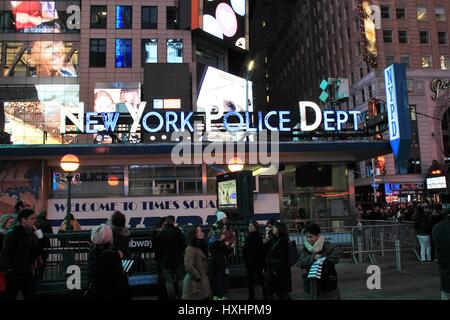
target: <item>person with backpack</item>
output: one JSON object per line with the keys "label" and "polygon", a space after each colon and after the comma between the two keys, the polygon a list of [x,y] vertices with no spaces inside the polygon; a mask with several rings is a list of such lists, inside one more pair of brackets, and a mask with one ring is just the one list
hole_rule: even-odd
{"label": "person with backpack", "polygon": [[274,296],[278,300],[289,300],[289,294],[292,290],[291,271],[291,267],[289,259],[289,237],[287,225],[278,221],[272,229],[273,237],[269,244],[266,263],[265,282],[267,293],[267,298],[271,300]]}
{"label": "person with backpack", "polygon": [[[337,273],[335,269],[335,264],[337,264],[341,256],[341,251],[329,242],[320,234],[321,232],[320,227],[316,224],[309,224],[305,226],[304,230],[307,240],[304,244],[304,247],[300,256],[300,267],[306,271],[303,277],[303,284],[305,293],[308,300],[340,300],[339,290],[337,286]],[[319,278],[312,278],[310,274],[311,268],[314,264],[322,266],[322,272]]]}

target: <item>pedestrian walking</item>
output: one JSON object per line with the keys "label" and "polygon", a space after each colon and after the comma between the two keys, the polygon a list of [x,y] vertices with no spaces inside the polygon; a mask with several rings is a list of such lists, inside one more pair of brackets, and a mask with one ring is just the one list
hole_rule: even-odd
{"label": "pedestrian walking", "polygon": [[263,298],[264,296],[264,285],[263,272],[265,257],[265,253],[263,241],[263,237],[260,232],[260,228],[258,223],[256,221],[252,221],[249,225],[248,232],[242,250],[242,255],[244,260],[247,273],[248,283],[248,289],[249,295],[248,300],[255,300],[255,286],[258,282],[263,288]]}
{"label": "pedestrian walking", "polygon": [[210,281],[208,275],[208,251],[207,244],[204,238],[204,233],[202,227],[197,225],[187,233],[187,241],[188,245],[186,248],[184,260],[184,266],[186,273],[183,282],[183,287],[182,300],[209,300],[211,296],[211,292]]}
{"label": "pedestrian walking", "polygon": [[287,226],[283,223],[277,222],[272,230],[273,236],[269,244],[269,249],[266,262],[266,268],[265,281],[267,288],[268,299],[273,299],[274,297],[278,300],[289,300],[289,294],[292,290],[291,271],[291,267],[289,259],[289,235]]}
{"label": "pedestrian walking", "polygon": [[[307,238],[300,256],[300,265],[302,269],[305,269],[305,273],[303,276],[303,286],[308,300],[340,300],[340,295],[337,283],[337,273],[335,269],[335,264],[337,264],[341,256],[341,251],[329,242],[320,234],[321,232],[320,227],[316,224],[310,224],[305,227],[304,232]],[[315,263],[322,259],[323,259],[321,279],[313,279],[308,277],[310,270],[314,263]]]}
{"label": "pedestrian walking", "polygon": [[432,232],[432,236],[439,267],[441,284],[441,300],[450,300],[450,211],[446,211],[446,216],[444,220],[439,223],[433,228]]}
{"label": "pedestrian walking", "polygon": [[33,274],[37,267],[37,259],[39,252],[39,245],[38,238],[34,232],[35,228],[36,216],[33,210],[29,209],[22,209],[18,214],[17,218],[18,222],[7,234],[4,240],[3,247],[1,253],[0,260],[1,268],[5,274],[6,286],[6,295],[9,300],[16,300],[19,290],[22,294],[24,299],[27,300],[34,298],[35,288],[35,280]]}
{"label": "pedestrian walking", "polygon": [[88,255],[88,291],[87,298],[97,300],[123,300],[130,299],[130,294],[128,282],[124,272],[118,251],[114,249],[113,240],[113,232],[110,226],[103,224],[92,229],[91,234],[91,240],[94,245]]}

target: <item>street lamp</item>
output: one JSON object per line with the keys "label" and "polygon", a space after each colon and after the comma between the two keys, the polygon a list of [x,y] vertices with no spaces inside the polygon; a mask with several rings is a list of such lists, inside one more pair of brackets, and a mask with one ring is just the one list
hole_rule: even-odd
{"label": "street lamp", "polygon": [[242,171],[244,167],[244,164],[242,160],[238,157],[234,157],[230,159],[228,163],[228,168],[231,172],[235,172]]}
{"label": "street lamp", "polygon": [[79,161],[78,157],[72,154],[67,154],[61,159],[60,164],[61,167],[66,174],[67,181],[68,185],[68,192],[67,205],[65,221],[66,225],[66,231],[71,231],[72,227],[70,223],[71,207],[71,186],[73,177],[73,173],[78,169],[79,165]]}
{"label": "street lamp", "polygon": [[249,102],[248,104],[249,96],[248,98],[249,84],[249,79],[251,75],[251,73],[254,67],[254,60],[251,60],[248,65],[247,67],[247,71],[245,75],[246,85],[246,100],[245,104],[246,108],[246,112],[248,112]]}

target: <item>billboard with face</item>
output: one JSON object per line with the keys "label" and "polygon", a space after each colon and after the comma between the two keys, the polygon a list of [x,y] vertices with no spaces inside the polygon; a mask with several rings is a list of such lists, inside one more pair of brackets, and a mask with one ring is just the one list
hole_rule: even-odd
{"label": "billboard with face", "polygon": [[361,43],[362,49],[364,53],[364,59],[370,66],[375,68],[377,65],[377,57],[378,55],[376,41],[376,27],[373,16],[374,13],[371,7],[371,0],[364,0],[359,2],[359,13],[360,23],[361,39]]}

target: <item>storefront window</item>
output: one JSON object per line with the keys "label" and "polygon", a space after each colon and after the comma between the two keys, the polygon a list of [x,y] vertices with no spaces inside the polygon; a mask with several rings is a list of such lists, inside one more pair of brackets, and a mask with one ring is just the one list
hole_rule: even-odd
{"label": "storefront window", "polygon": [[[94,197],[99,197],[124,196],[124,170],[123,166],[112,166],[110,167],[81,167],[74,175],[71,194],[73,198]],[[60,167],[51,168],[51,173],[50,194],[52,198],[67,198],[67,184],[64,173]]]}
{"label": "storefront window", "polygon": [[179,167],[163,165],[131,165],[129,168],[129,196],[146,196],[153,195],[157,196],[196,193],[202,193],[201,176],[201,166],[183,166]]}
{"label": "storefront window", "polygon": [[[283,220],[287,222],[290,228],[296,228],[301,221],[310,220],[318,221],[323,219],[330,220],[334,218],[340,218],[349,216],[349,199],[347,170],[345,165],[339,165],[335,164],[329,165],[324,165],[320,164],[324,167],[328,166],[330,170],[327,173],[328,177],[323,176],[300,181],[297,180],[307,177],[296,174],[296,170],[302,170],[302,166],[288,166],[283,174],[283,203],[281,216]],[[322,187],[316,186],[319,184],[317,180],[325,181]]]}

